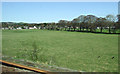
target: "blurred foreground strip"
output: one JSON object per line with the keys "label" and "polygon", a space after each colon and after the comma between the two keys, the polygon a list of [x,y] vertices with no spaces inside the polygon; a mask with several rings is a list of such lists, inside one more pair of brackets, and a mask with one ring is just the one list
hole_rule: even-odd
{"label": "blurred foreground strip", "polygon": [[[37,73],[42,73],[42,74],[53,74],[53,73],[51,73],[47,71],[41,70],[37,68],[29,67],[28,66],[20,65],[20,64],[11,63],[11,62],[3,61],[3,60],[0,60],[0,62],[2,65],[5,65],[10,67],[20,68],[20,69],[26,69],[26,70],[29,70],[34,72],[37,72]],[[54,74],[55,74],[55,73]]]}

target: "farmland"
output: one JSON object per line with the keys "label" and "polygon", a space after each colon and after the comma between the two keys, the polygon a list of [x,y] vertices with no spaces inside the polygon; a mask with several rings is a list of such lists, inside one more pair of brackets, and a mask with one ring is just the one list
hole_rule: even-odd
{"label": "farmland", "polygon": [[[30,60],[36,62],[44,63],[50,65],[55,65],[59,67],[62,67],[80,71],[93,72],[114,72],[118,71],[118,35],[116,34],[100,34],[90,33],[76,32],[58,31],[40,30],[30,30],[26,29],[24,30],[3,30],[2,33],[2,54],[7,56],[16,57],[16,59],[23,59]],[[31,54],[31,52],[34,52],[34,54]]]}

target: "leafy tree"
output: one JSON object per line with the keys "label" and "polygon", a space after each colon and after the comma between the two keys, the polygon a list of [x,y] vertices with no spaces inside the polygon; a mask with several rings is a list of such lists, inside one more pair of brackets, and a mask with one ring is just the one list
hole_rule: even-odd
{"label": "leafy tree", "polygon": [[112,29],[115,21],[115,16],[111,15],[107,15],[106,17],[107,21],[107,24],[109,28],[109,33],[111,33],[111,27]]}
{"label": "leafy tree", "polygon": [[93,15],[87,15],[85,20],[86,24],[86,25],[87,32],[89,28],[91,32],[92,32],[95,26],[94,24],[95,24],[97,17]]}
{"label": "leafy tree", "polygon": [[101,18],[97,18],[96,22],[96,26],[99,27],[100,27],[100,32],[102,33],[104,27],[105,29],[106,25],[106,18],[99,17]]}
{"label": "leafy tree", "polygon": [[65,31],[66,29],[65,25],[66,25],[68,21],[66,20],[60,20],[59,23],[62,31],[63,26],[64,28],[65,26]]}

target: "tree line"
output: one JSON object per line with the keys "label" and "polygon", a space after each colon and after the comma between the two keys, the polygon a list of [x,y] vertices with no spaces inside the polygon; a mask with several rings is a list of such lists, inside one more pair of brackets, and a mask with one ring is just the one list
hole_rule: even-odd
{"label": "tree line", "polygon": [[5,29],[19,29],[17,28],[26,29],[31,29],[29,28],[38,29],[44,29],[51,30],[64,31],[62,30],[67,31],[72,31],[87,32],[93,32],[108,33],[120,33],[120,15],[118,14],[117,16],[109,15],[108,15],[105,17],[98,17],[94,15],[80,15],[79,17],[75,18],[71,21],[65,20],[59,20],[58,23],[53,22],[51,23],[31,23],[33,24],[29,23],[26,23],[22,22],[18,23],[12,22],[2,22],[2,28]]}

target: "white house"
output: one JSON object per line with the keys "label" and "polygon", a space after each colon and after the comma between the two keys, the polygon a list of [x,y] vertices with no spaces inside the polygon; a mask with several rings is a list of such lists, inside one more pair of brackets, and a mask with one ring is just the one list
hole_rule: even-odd
{"label": "white house", "polygon": [[23,28],[19,27],[17,29],[21,30]]}
{"label": "white house", "polygon": [[29,29],[37,29],[37,27],[35,26],[33,27],[29,27]]}

